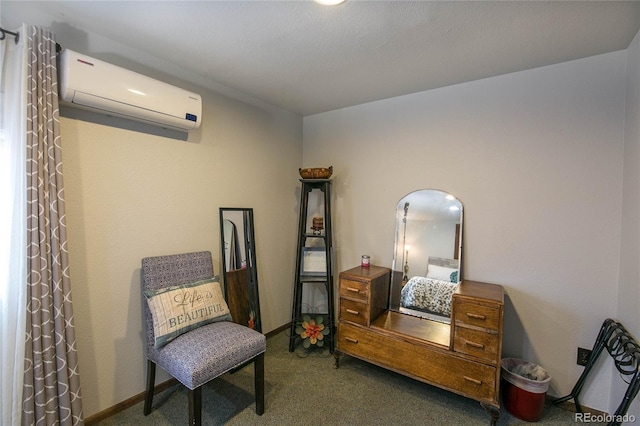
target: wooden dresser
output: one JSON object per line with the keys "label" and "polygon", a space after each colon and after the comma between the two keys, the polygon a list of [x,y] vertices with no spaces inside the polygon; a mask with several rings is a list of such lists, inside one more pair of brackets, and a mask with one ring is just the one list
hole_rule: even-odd
{"label": "wooden dresser", "polygon": [[471,281],[463,281],[453,296],[452,302],[451,325],[388,310],[388,301],[391,269],[373,266],[366,268],[358,267],[339,273],[339,310],[337,347],[335,353],[337,368],[342,354],[346,354],[427,383],[478,401],[491,416],[491,423],[495,424],[499,416],[500,404],[499,393],[504,299],[502,286]]}

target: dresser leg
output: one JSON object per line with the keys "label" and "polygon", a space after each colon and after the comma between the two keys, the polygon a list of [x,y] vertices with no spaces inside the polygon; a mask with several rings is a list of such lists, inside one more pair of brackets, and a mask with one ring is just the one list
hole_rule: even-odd
{"label": "dresser leg", "polygon": [[335,350],[333,354],[335,361],[334,368],[338,369],[340,365],[339,365],[342,354],[337,350]]}
{"label": "dresser leg", "polygon": [[497,423],[500,413],[500,409],[497,407],[487,404],[483,403],[479,403],[483,408],[491,417],[491,426],[495,426]]}

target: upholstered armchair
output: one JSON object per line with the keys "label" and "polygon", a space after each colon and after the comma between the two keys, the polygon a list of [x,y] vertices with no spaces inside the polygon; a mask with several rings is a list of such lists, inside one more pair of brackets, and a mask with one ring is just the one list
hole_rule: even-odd
{"label": "upholstered armchair", "polygon": [[152,408],[156,364],[189,389],[189,425],[201,425],[201,390],[203,385],[225,373],[250,363],[254,363],[256,412],[260,416],[264,411],[264,353],[266,349],[266,340],[264,335],[247,327],[232,322],[219,283],[214,281],[212,257],[210,251],[143,258],[141,276],[146,324],[147,368],[147,383],[144,408],[144,414],[148,415]]}

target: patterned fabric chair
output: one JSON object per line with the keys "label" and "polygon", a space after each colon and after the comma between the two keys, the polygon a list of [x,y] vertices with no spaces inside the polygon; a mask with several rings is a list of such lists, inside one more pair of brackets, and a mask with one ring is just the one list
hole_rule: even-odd
{"label": "patterned fabric chair", "polygon": [[[162,347],[156,349],[152,314],[146,302],[144,306],[146,325],[147,349],[147,385],[144,408],[144,414],[148,415],[151,411],[155,381],[155,367],[159,366],[189,389],[189,425],[201,425],[201,389],[203,385],[225,373],[250,363],[254,362],[255,382],[256,414],[262,415],[264,411],[264,353],[266,349],[266,339],[264,335],[247,327],[228,321],[215,322],[201,326],[177,337]],[[143,291],[152,291],[213,278],[212,254],[208,251],[183,254],[143,258],[141,271]]]}

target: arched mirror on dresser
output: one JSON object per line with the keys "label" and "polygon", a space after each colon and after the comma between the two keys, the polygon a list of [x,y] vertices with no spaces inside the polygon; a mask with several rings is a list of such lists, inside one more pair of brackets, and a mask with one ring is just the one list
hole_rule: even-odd
{"label": "arched mirror on dresser", "polygon": [[234,322],[247,326],[261,332],[261,325],[260,306],[258,288],[258,277],[256,261],[254,222],[253,217],[253,208],[220,208],[220,216],[222,272],[225,293],[231,314]]}
{"label": "arched mirror on dresser", "polygon": [[366,361],[418,380],[478,401],[489,414],[491,424],[496,424],[500,410],[500,368],[504,299],[503,286],[472,281],[462,275],[463,204],[459,199],[441,190],[428,189],[415,191],[401,198],[396,207],[396,232],[393,263],[390,268],[382,265],[358,266],[339,273],[339,308],[337,348],[334,354],[338,368],[342,355],[348,355]]}
{"label": "arched mirror on dresser", "polygon": [[451,298],[461,279],[462,251],[462,231],[463,209],[462,203],[454,196],[443,191],[434,189],[412,191],[398,202],[396,210],[396,231],[390,295],[389,309],[410,315],[446,322],[450,321]]}

